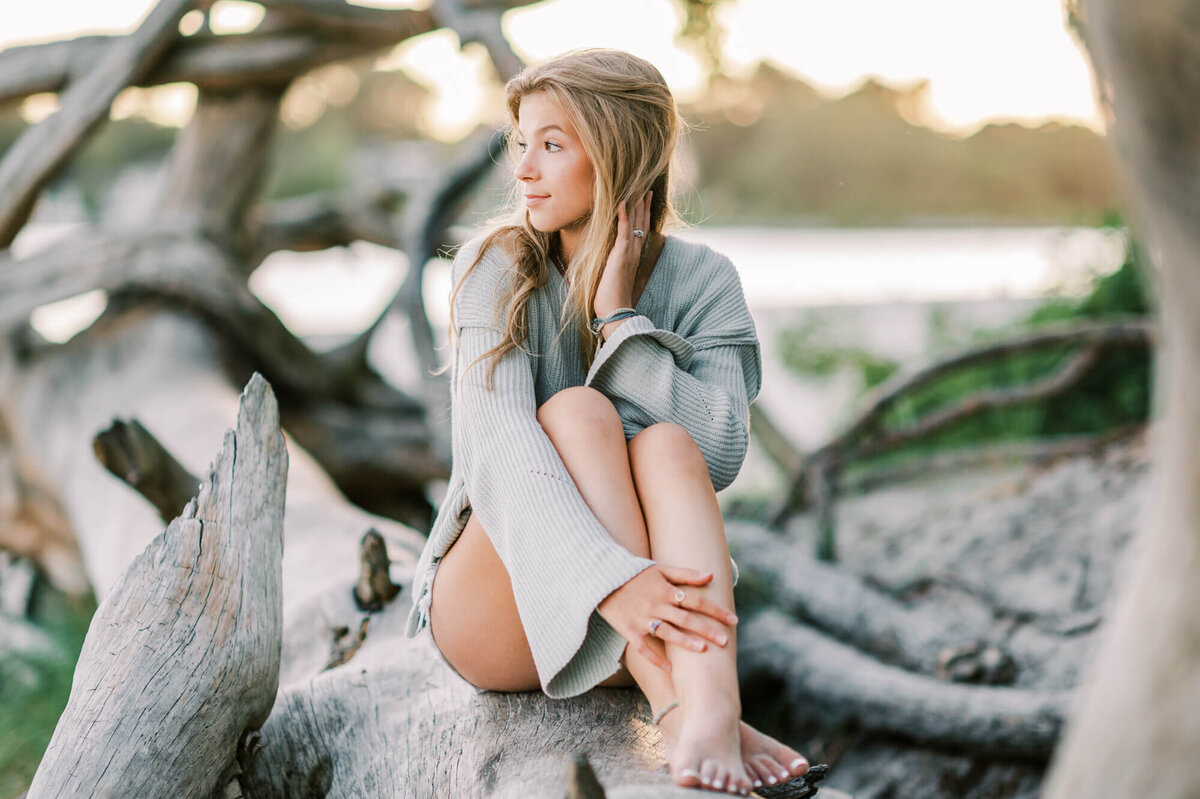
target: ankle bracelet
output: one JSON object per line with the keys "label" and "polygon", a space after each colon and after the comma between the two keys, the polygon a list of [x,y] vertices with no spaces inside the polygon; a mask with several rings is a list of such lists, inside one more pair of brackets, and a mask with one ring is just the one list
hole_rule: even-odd
{"label": "ankle bracelet", "polygon": [[658,727],[662,719],[669,711],[678,707],[680,703],[677,701],[673,701],[667,705],[658,713],[654,717],[653,724]]}

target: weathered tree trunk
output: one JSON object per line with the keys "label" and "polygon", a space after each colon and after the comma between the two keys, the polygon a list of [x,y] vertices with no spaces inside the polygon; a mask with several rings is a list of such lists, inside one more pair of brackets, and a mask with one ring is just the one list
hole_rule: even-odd
{"label": "weathered tree trunk", "polygon": [[1116,146],[1125,160],[1139,216],[1160,270],[1163,328],[1157,390],[1165,418],[1155,436],[1155,486],[1144,523],[1139,558],[1111,620],[1076,718],[1072,722],[1047,786],[1047,799],[1111,796],[1181,799],[1200,795],[1200,772],[1194,755],[1200,748],[1200,523],[1200,314],[1200,226],[1200,104],[1200,8],[1183,0],[1095,0],[1082,5],[1081,21],[1101,92],[1111,105]]}
{"label": "weathered tree trunk", "polygon": [[29,791],[30,797],[180,796],[201,799],[212,795],[234,762],[243,731],[260,727],[269,714],[278,688],[281,615],[281,568],[284,496],[287,457],[274,398],[264,380],[256,376],[243,396],[235,430],[229,433],[207,479],[200,484],[198,497],[136,558],[98,607],[76,669],[71,695]]}

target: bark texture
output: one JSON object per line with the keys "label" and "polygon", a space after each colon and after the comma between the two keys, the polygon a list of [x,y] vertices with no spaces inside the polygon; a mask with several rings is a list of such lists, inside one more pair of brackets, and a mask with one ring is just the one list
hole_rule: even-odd
{"label": "bark texture", "polygon": [[1163,330],[1157,389],[1165,417],[1155,443],[1154,495],[1144,523],[1138,561],[1113,616],[1085,692],[1049,780],[1047,799],[1105,795],[1180,799],[1200,795],[1200,773],[1194,758],[1200,746],[1200,497],[1200,455],[1195,444],[1200,438],[1200,281],[1198,217],[1200,213],[1200,111],[1194,99],[1200,91],[1200,6],[1183,0],[1148,0],[1136,4],[1109,0],[1091,0],[1080,5],[1082,27],[1102,93],[1111,103],[1117,148],[1125,162],[1143,230],[1148,235],[1160,271]]}
{"label": "bark texture", "polygon": [[29,792],[29,797],[211,796],[235,756],[244,731],[262,726],[276,698],[280,652],[283,512],[287,456],[273,396],[262,378],[254,379],[243,396],[235,431],[230,431],[197,497],[133,562],[97,609],[77,666],[70,697]]}

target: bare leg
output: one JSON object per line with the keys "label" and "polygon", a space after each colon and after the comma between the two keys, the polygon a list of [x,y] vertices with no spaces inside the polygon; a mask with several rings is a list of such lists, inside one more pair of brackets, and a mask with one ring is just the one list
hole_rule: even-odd
{"label": "bare leg", "polygon": [[[659,562],[713,572],[714,579],[703,587],[687,587],[687,592],[700,592],[721,606],[734,609],[731,565],[720,511],[704,457],[684,427],[668,423],[650,426],[628,443],[632,473],[648,529],[652,557]],[[796,751],[742,723],[736,668],[736,627],[729,630],[729,643],[698,653],[672,643],[666,645],[680,708],[664,716],[661,727],[672,753],[673,771],[700,767],[701,781],[718,789],[722,775],[732,769],[710,753],[719,752],[727,759],[734,750],[756,785],[771,784],[805,773],[809,764]],[[627,665],[639,685],[658,684],[662,670],[627,649]]]}

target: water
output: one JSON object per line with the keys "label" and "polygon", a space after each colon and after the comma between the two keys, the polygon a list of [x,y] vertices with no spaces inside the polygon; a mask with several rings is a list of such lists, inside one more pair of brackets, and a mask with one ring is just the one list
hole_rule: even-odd
{"label": "water", "polygon": [[[703,242],[728,255],[739,268],[748,302],[754,312],[813,306],[1043,297],[1047,293],[1081,294],[1094,274],[1108,273],[1119,266],[1125,248],[1121,233],[1083,228],[931,228],[858,229],[715,227],[683,231],[680,237]],[[407,266],[403,255],[362,241],[347,247],[312,253],[279,252],[268,258],[252,277],[251,289],[275,311],[289,328],[301,336],[344,337],[362,329],[381,313],[400,284]],[[41,308],[33,323],[48,338],[64,341],[103,309],[103,294],[92,294]],[[435,326],[446,326],[450,265],[438,261],[427,266],[425,285],[426,307]],[[12,249],[20,258],[73,229],[66,225],[35,225],[20,234]]]}

